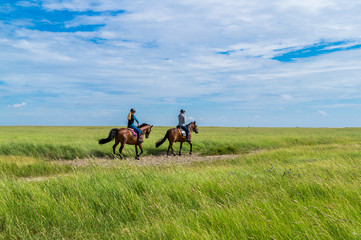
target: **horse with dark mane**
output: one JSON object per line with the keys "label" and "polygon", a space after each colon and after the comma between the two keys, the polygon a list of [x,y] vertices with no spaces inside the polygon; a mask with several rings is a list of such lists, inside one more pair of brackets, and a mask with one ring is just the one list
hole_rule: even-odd
{"label": "horse with dark mane", "polygon": [[[144,138],[144,134],[146,138],[148,138],[150,133],[153,126],[145,123],[144,123],[138,127],[142,134],[140,139],[141,141],[140,143],[135,135],[134,137],[130,129],[125,128],[121,128],[119,129],[115,128],[111,129],[108,138],[102,139],[99,140],[99,144],[104,144],[109,142],[114,139],[115,139],[115,143],[113,146],[113,154],[115,154],[115,150],[118,144],[120,143],[121,145],[119,150],[119,154],[121,158],[123,158],[122,153],[123,147],[124,149],[125,144],[134,145],[135,145],[136,157],[136,159],[139,159],[140,155],[143,153],[142,142]],[[138,155],[138,145],[141,151]]]}
{"label": "horse with dark mane", "polygon": [[[167,154],[168,157],[170,149],[172,150],[174,156],[175,155],[176,155],[174,150],[173,147],[174,142],[180,142],[179,156],[181,156],[181,154],[182,146],[183,142],[187,142],[186,137],[187,136],[183,136],[180,129],[178,128],[172,128],[167,131],[163,139],[159,140],[156,144],[156,148],[157,148],[161,145],[168,139],[169,143]],[[192,153],[191,132],[193,131],[196,133],[198,133],[198,128],[195,121],[193,122],[192,122],[187,125],[186,126],[190,132],[189,133],[189,137],[190,141],[188,142],[190,145],[190,150],[189,154],[193,154]]]}

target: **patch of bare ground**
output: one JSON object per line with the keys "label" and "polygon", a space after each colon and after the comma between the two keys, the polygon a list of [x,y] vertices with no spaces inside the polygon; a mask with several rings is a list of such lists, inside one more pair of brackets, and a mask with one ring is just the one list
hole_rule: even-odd
{"label": "patch of bare ground", "polygon": [[218,160],[233,159],[242,156],[260,153],[262,151],[258,150],[247,154],[235,154],[223,155],[205,156],[197,154],[190,155],[188,154],[184,154],[181,156],[175,155],[177,156],[156,155],[146,156],[140,157],[140,160],[136,160],[135,157],[126,157],[120,160],[119,156],[112,158],[88,158],[69,160],[60,160],[54,161],[54,163],[61,164],[68,164],[77,167],[96,166],[100,166],[111,167],[123,162],[140,166],[162,165],[177,164],[191,164],[194,162],[209,162]]}
{"label": "patch of bare ground", "polygon": [[230,159],[238,157],[240,155],[226,155],[208,156],[194,155],[170,156],[161,155],[157,156],[145,156],[140,158],[140,160],[137,160],[133,157],[126,157],[122,159],[118,157],[110,158],[88,158],[69,160],[58,160],[53,163],[60,164],[64,164],[71,165],[77,167],[97,166],[110,167],[114,166],[120,163],[124,163],[125,162],[133,165],[144,166],[158,165],[181,164],[190,164],[194,162],[208,162],[218,160],[226,159]]}
{"label": "patch of bare ground", "polygon": [[[141,157],[140,160],[137,160],[133,157],[128,157],[121,159],[119,157],[109,158],[79,158],[72,160],[60,160],[52,161],[52,163],[57,164],[62,164],[71,165],[75,167],[102,166],[100,167],[112,167],[125,162],[133,165],[142,166],[172,165],[174,164],[185,165],[189,165],[195,162],[210,162],[220,160],[233,159],[237,158],[241,156],[246,156],[252,154],[257,154],[263,151],[262,150],[258,150],[247,154],[237,154],[223,155],[205,156],[197,154],[189,155],[190,154],[185,154],[181,156],[171,156],[161,155],[153,156],[155,155]],[[58,174],[60,175],[32,177],[25,178],[26,181],[35,182],[43,181],[57,178],[61,176],[71,175],[69,174]]]}
{"label": "patch of bare ground", "polygon": [[23,178],[26,180],[24,181],[34,182],[38,182],[43,181],[49,179],[49,177],[47,176],[42,176],[40,177],[29,177]]}
{"label": "patch of bare ground", "polygon": [[155,165],[160,165],[181,164],[191,164],[194,162],[209,162],[217,160],[230,159],[232,159],[237,157],[240,155],[219,155],[211,156],[193,155],[185,154],[181,156],[175,155],[177,156],[168,156],[164,155],[158,156],[146,156],[142,158],[139,159],[141,160],[126,160],[128,161],[132,164],[138,165],[140,166]]}

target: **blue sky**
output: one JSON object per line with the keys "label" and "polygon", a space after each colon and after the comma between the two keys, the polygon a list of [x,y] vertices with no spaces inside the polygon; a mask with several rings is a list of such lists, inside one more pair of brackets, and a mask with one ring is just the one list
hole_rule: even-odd
{"label": "blue sky", "polygon": [[130,108],[136,108],[139,120],[156,125],[176,125],[178,111],[182,108],[187,110],[188,121],[196,120],[200,126],[309,127],[361,127],[361,36],[361,5],[358,1],[318,0],[279,0],[275,1],[257,0],[253,1],[239,0],[160,1],[114,0],[0,0],[0,125],[105,125],[120,126],[126,124],[126,116]]}

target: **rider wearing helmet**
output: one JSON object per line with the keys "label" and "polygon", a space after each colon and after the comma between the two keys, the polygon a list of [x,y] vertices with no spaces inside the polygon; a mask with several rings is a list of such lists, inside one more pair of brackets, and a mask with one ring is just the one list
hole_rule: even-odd
{"label": "rider wearing helmet", "polygon": [[136,121],[139,127],[139,122],[135,115],[133,115],[137,112],[132,108],[129,113],[127,118],[128,120],[128,128],[132,128],[137,134],[137,138],[138,142],[142,143],[141,142],[143,141],[140,140],[142,132],[135,126],[134,121]]}
{"label": "rider wearing helmet", "polygon": [[190,142],[189,136],[189,132],[188,127],[187,129],[185,122],[186,124],[186,116],[184,115],[186,110],[182,109],[181,108],[180,113],[178,116],[178,122],[179,120],[177,127],[178,128],[182,128],[186,133],[186,138],[187,142]]}

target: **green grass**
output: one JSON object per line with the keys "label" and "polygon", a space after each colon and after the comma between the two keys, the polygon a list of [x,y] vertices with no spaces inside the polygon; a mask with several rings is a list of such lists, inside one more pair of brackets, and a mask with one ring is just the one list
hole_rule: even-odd
{"label": "green grass", "polygon": [[[92,151],[101,152],[100,156],[106,156],[112,145],[98,146],[96,140],[107,135],[110,127],[92,128],[31,127],[24,132],[24,128],[2,127],[1,147],[7,146],[11,150],[0,153],[0,239],[286,239],[361,239],[361,143],[361,129],[213,128],[200,128],[200,134],[194,136],[194,148],[204,155],[236,153],[241,154],[231,159],[180,165],[137,166],[126,161],[109,159],[113,165],[80,167],[56,163],[67,152],[61,148],[59,152],[48,150],[51,155],[43,154],[40,146],[70,146],[82,154],[87,157],[92,155]],[[154,142],[162,136],[167,128],[156,128],[148,141],[147,154],[164,154],[166,146],[154,151]],[[10,148],[10,139],[15,143],[36,146],[26,154]],[[133,153],[130,146],[129,155]]]}
{"label": "green grass", "polygon": [[47,176],[75,171],[75,169],[70,165],[63,165],[51,163],[48,161],[40,159],[37,159],[30,157],[6,156],[8,157],[0,156],[0,178],[17,177],[28,177]]}
{"label": "green grass", "polygon": [[[234,154],[251,152],[255,150],[297,146],[302,145],[310,146],[335,143],[340,144],[361,143],[361,130],[350,128],[341,129],[283,128],[230,128],[208,127],[199,127],[200,134],[192,134],[194,151],[204,155]],[[98,145],[98,139],[107,137],[112,127],[0,127],[0,155],[7,156],[29,156],[38,158],[57,159],[70,159],[90,157],[106,157],[111,155],[112,149],[113,141],[104,145]],[[167,141],[159,148],[155,148],[155,142],[163,137],[169,127],[154,127],[149,138],[144,141],[144,155],[155,155],[164,154],[167,150],[168,145]],[[127,156],[135,156],[134,146],[127,145],[123,153]],[[189,145],[184,143],[184,152],[189,151]],[[179,148],[179,142],[174,145],[176,152]]]}

